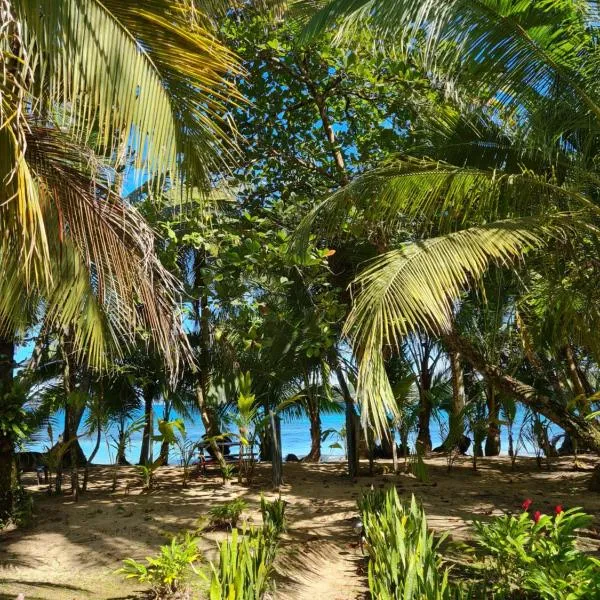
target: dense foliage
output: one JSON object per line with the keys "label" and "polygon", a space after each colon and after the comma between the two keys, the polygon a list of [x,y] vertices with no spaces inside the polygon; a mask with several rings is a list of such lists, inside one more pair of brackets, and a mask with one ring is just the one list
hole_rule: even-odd
{"label": "dense foliage", "polygon": [[[89,467],[105,443],[117,486],[119,467],[131,461],[131,439],[143,435],[135,460],[145,493],[154,490],[157,471],[181,455],[186,486],[200,450],[218,465],[224,483],[252,484],[256,456],[273,464],[273,485],[281,485],[280,420],[306,418],[311,441],[302,460],[316,463],[328,436],[345,452],[351,477],[360,474],[359,454],[390,458],[398,471],[398,455],[421,482],[430,480],[423,457],[433,449],[432,422],[440,422],[439,447],[451,470],[460,453],[471,452],[475,471],[481,455],[533,453],[540,469],[558,455],[600,451],[599,241],[600,19],[597,3],[585,0],[318,0],[196,3],[192,0],[150,0],[139,5],[111,0],[0,0],[0,524],[24,523],[32,507],[18,480],[23,468],[49,471],[48,494],[63,494],[65,475],[75,502],[87,490]],[[597,593],[596,562],[576,550],[573,533],[587,522],[584,514],[571,510],[537,518],[507,516],[476,527],[481,564],[468,575],[480,589],[508,597],[518,588],[532,597],[591,597]],[[389,493],[367,495],[360,505],[370,554],[369,581],[374,596],[450,598],[463,593],[440,554],[443,545],[428,531],[424,510]],[[235,528],[245,505],[239,500],[212,509],[213,524],[233,530],[212,573],[211,598],[262,596],[267,588],[278,535],[286,529],[285,501],[262,502],[264,529],[240,532]],[[198,558],[191,536],[162,548],[160,557],[126,563],[127,575],[175,594]],[[322,431],[323,413],[345,413],[343,428]],[[189,439],[184,423],[201,421],[204,439]],[[94,448],[86,457],[79,440],[93,437]],[[600,492],[600,464],[589,487]]]}

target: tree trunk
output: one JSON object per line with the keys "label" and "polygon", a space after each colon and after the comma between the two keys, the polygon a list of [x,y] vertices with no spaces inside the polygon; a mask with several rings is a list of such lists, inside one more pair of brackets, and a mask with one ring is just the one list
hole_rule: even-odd
{"label": "tree trunk", "polygon": [[[567,344],[565,348],[565,355],[568,368],[569,376],[573,386],[573,390],[576,396],[586,396],[586,391],[580,376],[573,350],[570,344]],[[584,405],[584,413],[586,407]]]}
{"label": "tree trunk", "polygon": [[100,447],[101,441],[102,428],[100,419],[97,424],[96,441],[95,445],[85,466],[83,483],[82,488],[83,493],[87,492],[87,488],[89,476],[89,467],[93,461]]}
{"label": "tree trunk", "polygon": [[349,389],[342,369],[339,366],[336,370],[336,376],[344,399],[345,407],[345,414],[347,455],[348,471],[349,476],[354,478],[358,475],[359,471],[358,438],[359,432],[358,416],[356,413],[352,396]]}
{"label": "tree trunk", "polygon": [[273,457],[272,460],[272,484],[274,489],[278,490],[283,483],[283,462],[281,442],[280,416],[272,411],[269,411],[270,419],[270,427],[272,438]]}
{"label": "tree trunk", "polygon": [[[74,355],[73,344],[73,330],[68,326],[61,337],[61,348],[63,359],[63,384],[67,403],[65,407],[65,427],[63,435],[63,442],[68,445],[67,450],[71,474],[71,493],[77,502],[82,491],[79,481],[79,467],[82,462],[82,451],[77,436],[78,429],[84,412],[84,402],[77,394],[77,377],[75,365],[72,359]],[[83,465],[87,462],[84,455]]]}
{"label": "tree trunk", "polygon": [[465,430],[464,415],[463,413],[465,405],[465,391],[464,386],[463,371],[461,363],[461,358],[459,353],[450,351],[449,356],[451,366],[452,388],[453,392],[451,408],[449,419],[449,435],[455,444],[464,434]]}
{"label": "tree trunk", "polygon": [[124,424],[121,425],[123,426],[119,429],[118,440],[119,438],[116,460],[117,465],[122,466],[127,466],[130,464],[127,460],[126,455],[126,445]]}
{"label": "tree trunk", "polygon": [[443,335],[444,342],[452,349],[461,353],[464,359],[468,361],[478,371],[501,391],[512,396],[522,403],[550,420],[572,435],[576,436],[593,451],[600,452],[600,429],[595,421],[588,421],[582,416],[571,413],[567,406],[550,397],[540,393],[533,387],[511,376],[504,374],[498,366],[488,363],[478,350],[469,342],[455,333]]}
{"label": "tree trunk", "polygon": [[160,455],[160,464],[163,466],[168,466],[169,460],[169,442],[165,440],[163,440],[161,444],[160,452],[159,457]]}
{"label": "tree trunk", "polygon": [[[15,441],[11,434],[0,432],[0,521],[5,520],[12,515],[13,507],[13,495],[17,482],[17,471],[14,452]],[[14,361],[14,343],[12,339],[0,337],[0,416],[3,409],[10,409],[7,397],[12,390]]]}
{"label": "tree trunk", "polygon": [[321,424],[320,411],[317,398],[310,397],[307,402],[308,406],[308,414],[310,423],[311,448],[308,455],[303,460],[303,462],[319,462],[321,457]]}
{"label": "tree trunk", "polygon": [[147,385],[143,388],[144,406],[144,425],[142,441],[139,460],[138,464],[146,466],[150,463],[150,448],[152,443],[151,436],[153,421],[153,394],[151,386]]}
{"label": "tree trunk", "polygon": [[423,353],[421,360],[419,382],[419,394],[420,402],[418,420],[418,427],[417,442],[423,451],[430,451],[432,448],[430,429],[432,406],[430,395],[431,385],[431,374],[429,366],[429,360],[430,350],[428,340],[422,344],[423,348]]}
{"label": "tree trunk", "polygon": [[500,407],[497,401],[497,396],[495,387],[492,383],[488,383],[487,399],[488,417],[488,430],[485,445],[485,456],[497,456],[500,454],[501,446],[499,416]]}
{"label": "tree trunk", "polygon": [[210,448],[221,469],[226,468],[227,463],[217,443],[213,438],[219,434],[217,425],[211,417],[204,400],[204,393],[202,387],[201,380],[195,385],[196,399],[197,403],[207,438],[209,439]]}
{"label": "tree trunk", "polygon": [[206,402],[210,386],[211,363],[210,350],[211,335],[210,330],[210,312],[208,290],[203,277],[203,269],[207,266],[206,253],[196,249],[194,257],[195,284],[198,296],[194,304],[196,320],[200,331],[199,342],[199,367],[198,376],[195,387],[196,400],[205,430],[205,435],[210,439],[209,443],[212,454],[218,462],[223,473],[227,463],[217,443],[213,438],[219,434],[218,425],[210,412]]}
{"label": "tree trunk", "polygon": [[[270,462],[273,460],[273,436],[270,427],[260,428],[259,435],[259,448],[260,460]],[[266,417],[270,414],[271,408],[276,403],[271,403],[268,397],[262,401],[262,407],[264,416]]]}
{"label": "tree trunk", "polygon": [[396,433],[392,427],[390,430],[390,435],[392,446],[392,452],[393,470],[394,474],[398,474],[398,464],[397,447],[395,435]]}

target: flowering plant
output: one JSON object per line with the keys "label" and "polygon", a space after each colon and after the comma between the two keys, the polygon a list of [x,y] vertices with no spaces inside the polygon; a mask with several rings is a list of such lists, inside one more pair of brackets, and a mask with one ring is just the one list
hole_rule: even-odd
{"label": "flowering plant", "polygon": [[578,551],[575,546],[577,530],[590,524],[592,518],[577,508],[564,510],[562,505],[555,506],[552,516],[536,509],[530,514],[529,510],[536,507],[531,499],[526,499],[521,506],[523,510],[520,515],[505,515],[495,518],[490,523],[475,522],[480,560],[490,584],[499,595],[506,596],[518,590],[550,600],[600,597],[595,595],[600,591],[600,575],[597,560]]}

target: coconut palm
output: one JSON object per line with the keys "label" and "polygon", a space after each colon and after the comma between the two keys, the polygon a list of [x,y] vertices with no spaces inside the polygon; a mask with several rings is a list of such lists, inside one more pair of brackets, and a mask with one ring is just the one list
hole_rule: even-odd
{"label": "coconut palm", "polygon": [[172,360],[175,330],[172,315],[174,282],[153,256],[153,234],[136,212],[119,199],[121,172],[125,169],[131,178],[149,178],[158,187],[187,179],[205,180],[216,160],[214,150],[223,136],[221,110],[227,87],[224,76],[235,66],[232,57],[197,18],[189,17],[184,4],[153,0],[138,8],[122,2],[3,0],[0,36],[3,76],[0,86],[0,177],[3,182],[0,201],[2,295],[0,317],[4,332],[12,332],[19,324],[17,308],[23,305],[23,289],[40,295],[54,320],[76,326],[76,345],[96,367],[104,360],[107,340],[128,339],[140,325],[152,330],[157,344]]}
{"label": "coconut palm", "polygon": [[[0,0],[0,284],[0,396],[10,395],[15,334],[42,311],[54,332],[67,327],[74,357],[96,367],[107,365],[108,349],[117,350],[132,341],[140,330],[149,331],[173,372],[182,354],[180,327],[173,311],[178,286],[154,255],[154,235],[137,212],[120,198],[122,184],[131,180],[147,181],[149,191],[184,183],[202,185],[219,162],[217,150],[225,136],[222,107],[231,91],[226,79],[236,70],[234,57],[210,33],[209,20],[186,1],[149,0],[143,4],[90,0]],[[15,473],[8,458],[14,442],[10,423],[0,417],[1,489],[10,489]]]}
{"label": "coconut palm", "polygon": [[403,335],[418,327],[441,334],[447,347],[460,353],[504,392],[509,393],[596,448],[600,447],[600,432],[593,423],[567,409],[566,405],[506,375],[497,365],[488,363],[453,327],[453,317],[460,294],[483,276],[490,264],[513,265],[523,257],[544,276],[546,256],[580,256],[584,247],[598,243],[595,223],[600,213],[597,162],[600,115],[597,70],[600,57],[597,44],[598,22],[595,3],[560,0],[538,3],[497,0],[466,1],[460,0],[356,0],[351,2],[333,0],[308,24],[308,35],[336,21],[340,25],[338,39],[343,40],[344,34],[366,24],[376,29],[384,43],[419,57],[427,71],[458,98],[460,118],[449,113],[430,146],[401,157],[358,179],[325,201],[305,220],[304,231],[321,218],[336,226],[351,206],[353,219],[385,221],[390,228],[409,223],[415,230],[414,242],[381,255],[360,274],[356,282],[357,297],[345,331],[351,334],[361,365],[359,388],[367,414],[374,415],[382,423],[385,410],[393,410],[393,397],[385,377],[381,348],[387,343],[398,345]]}

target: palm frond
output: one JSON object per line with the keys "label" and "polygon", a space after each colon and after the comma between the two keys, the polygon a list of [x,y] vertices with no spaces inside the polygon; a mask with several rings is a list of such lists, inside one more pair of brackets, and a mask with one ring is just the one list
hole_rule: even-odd
{"label": "palm frond", "polygon": [[[44,230],[48,232],[46,243],[47,253],[34,253],[30,259],[24,259],[17,248],[7,243],[0,248],[0,267],[6,276],[2,283],[3,296],[0,302],[0,323],[17,326],[21,308],[29,302],[33,304],[43,302],[50,322],[75,326],[77,351],[94,367],[104,366],[111,348],[118,355],[142,330],[151,333],[155,345],[165,355],[169,368],[176,372],[184,338],[177,316],[173,314],[177,289],[174,279],[159,262],[154,249],[154,234],[135,210],[126,205],[101,182],[95,179],[88,163],[91,154],[80,146],[66,142],[57,130],[33,126],[27,139],[27,163],[36,175],[36,191]],[[33,287],[27,265],[38,265],[36,271],[49,270],[48,276],[38,278]]]}
{"label": "palm frond", "polygon": [[598,26],[593,2],[562,0],[531,3],[497,0],[333,0],[315,15],[307,27],[305,35],[310,37],[334,25],[338,26],[338,40],[351,36],[358,27],[370,26],[390,44],[408,51],[420,53],[430,72],[468,82],[475,97],[487,97],[505,108],[519,111],[546,96],[560,80],[562,99],[571,101],[573,113],[590,113],[596,120],[600,115],[600,105],[596,95],[586,83],[594,78],[600,57],[593,32]]}
{"label": "palm frond", "polygon": [[377,257],[355,280],[357,292],[344,332],[351,337],[359,361],[358,396],[361,400],[361,417],[364,423],[372,423],[379,432],[383,430],[388,414],[396,415],[397,410],[393,393],[385,371],[382,351],[386,344],[399,349],[403,336],[414,329],[423,329],[435,332],[451,329],[453,307],[456,301],[471,282],[480,278],[492,262],[502,265],[510,264],[530,250],[542,247],[548,236],[558,234],[571,226],[570,216],[564,216],[562,223],[536,219],[518,219],[467,229],[444,236],[410,244]]}
{"label": "palm frond", "polygon": [[538,216],[550,212],[570,209],[587,210],[600,215],[600,209],[584,192],[559,185],[552,173],[547,175],[521,169],[512,173],[497,169],[481,169],[468,166],[458,166],[426,158],[398,157],[392,161],[359,177],[321,202],[303,219],[294,235],[295,246],[298,251],[306,246],[312,232],[318,231],[329,238],[338,236],[346,230],[339,223],[346,223],[352,228],[377,225],[381,231],[391,233],[403,224],[428,229],[434,228],[440,232],[453,231],[470,223],[509,219],[519,216]]}
{"label": "palm frond", "polygon": [[[197,25],[192,29],[184,19],[183,4],[151,0],[140,5],[113,1],[79,0],[51,1],[16,0],[11,2],[13,14],[22,31],[21,42],[26,51],[28,64],[34,67],[38,82],[28,89],[35,112],[52,114],[58,125],[74,133],[82,143],[93,141],[98,150],[109,155],[119,151],[133,139],[136,150],[135,164],[149,173],[176,174],[181,167],[179,155],[182,151],[182,119],[187,127],[196,126],[183,137],[195,137],[195,141],[204,144],[203,137],[222,137],[211,118],[218,114],[217,102],[227,93],[226,75],[236,68],[234,57],[208,30]],[[184,99],[181,93],[184,82],[188,95]]]}

